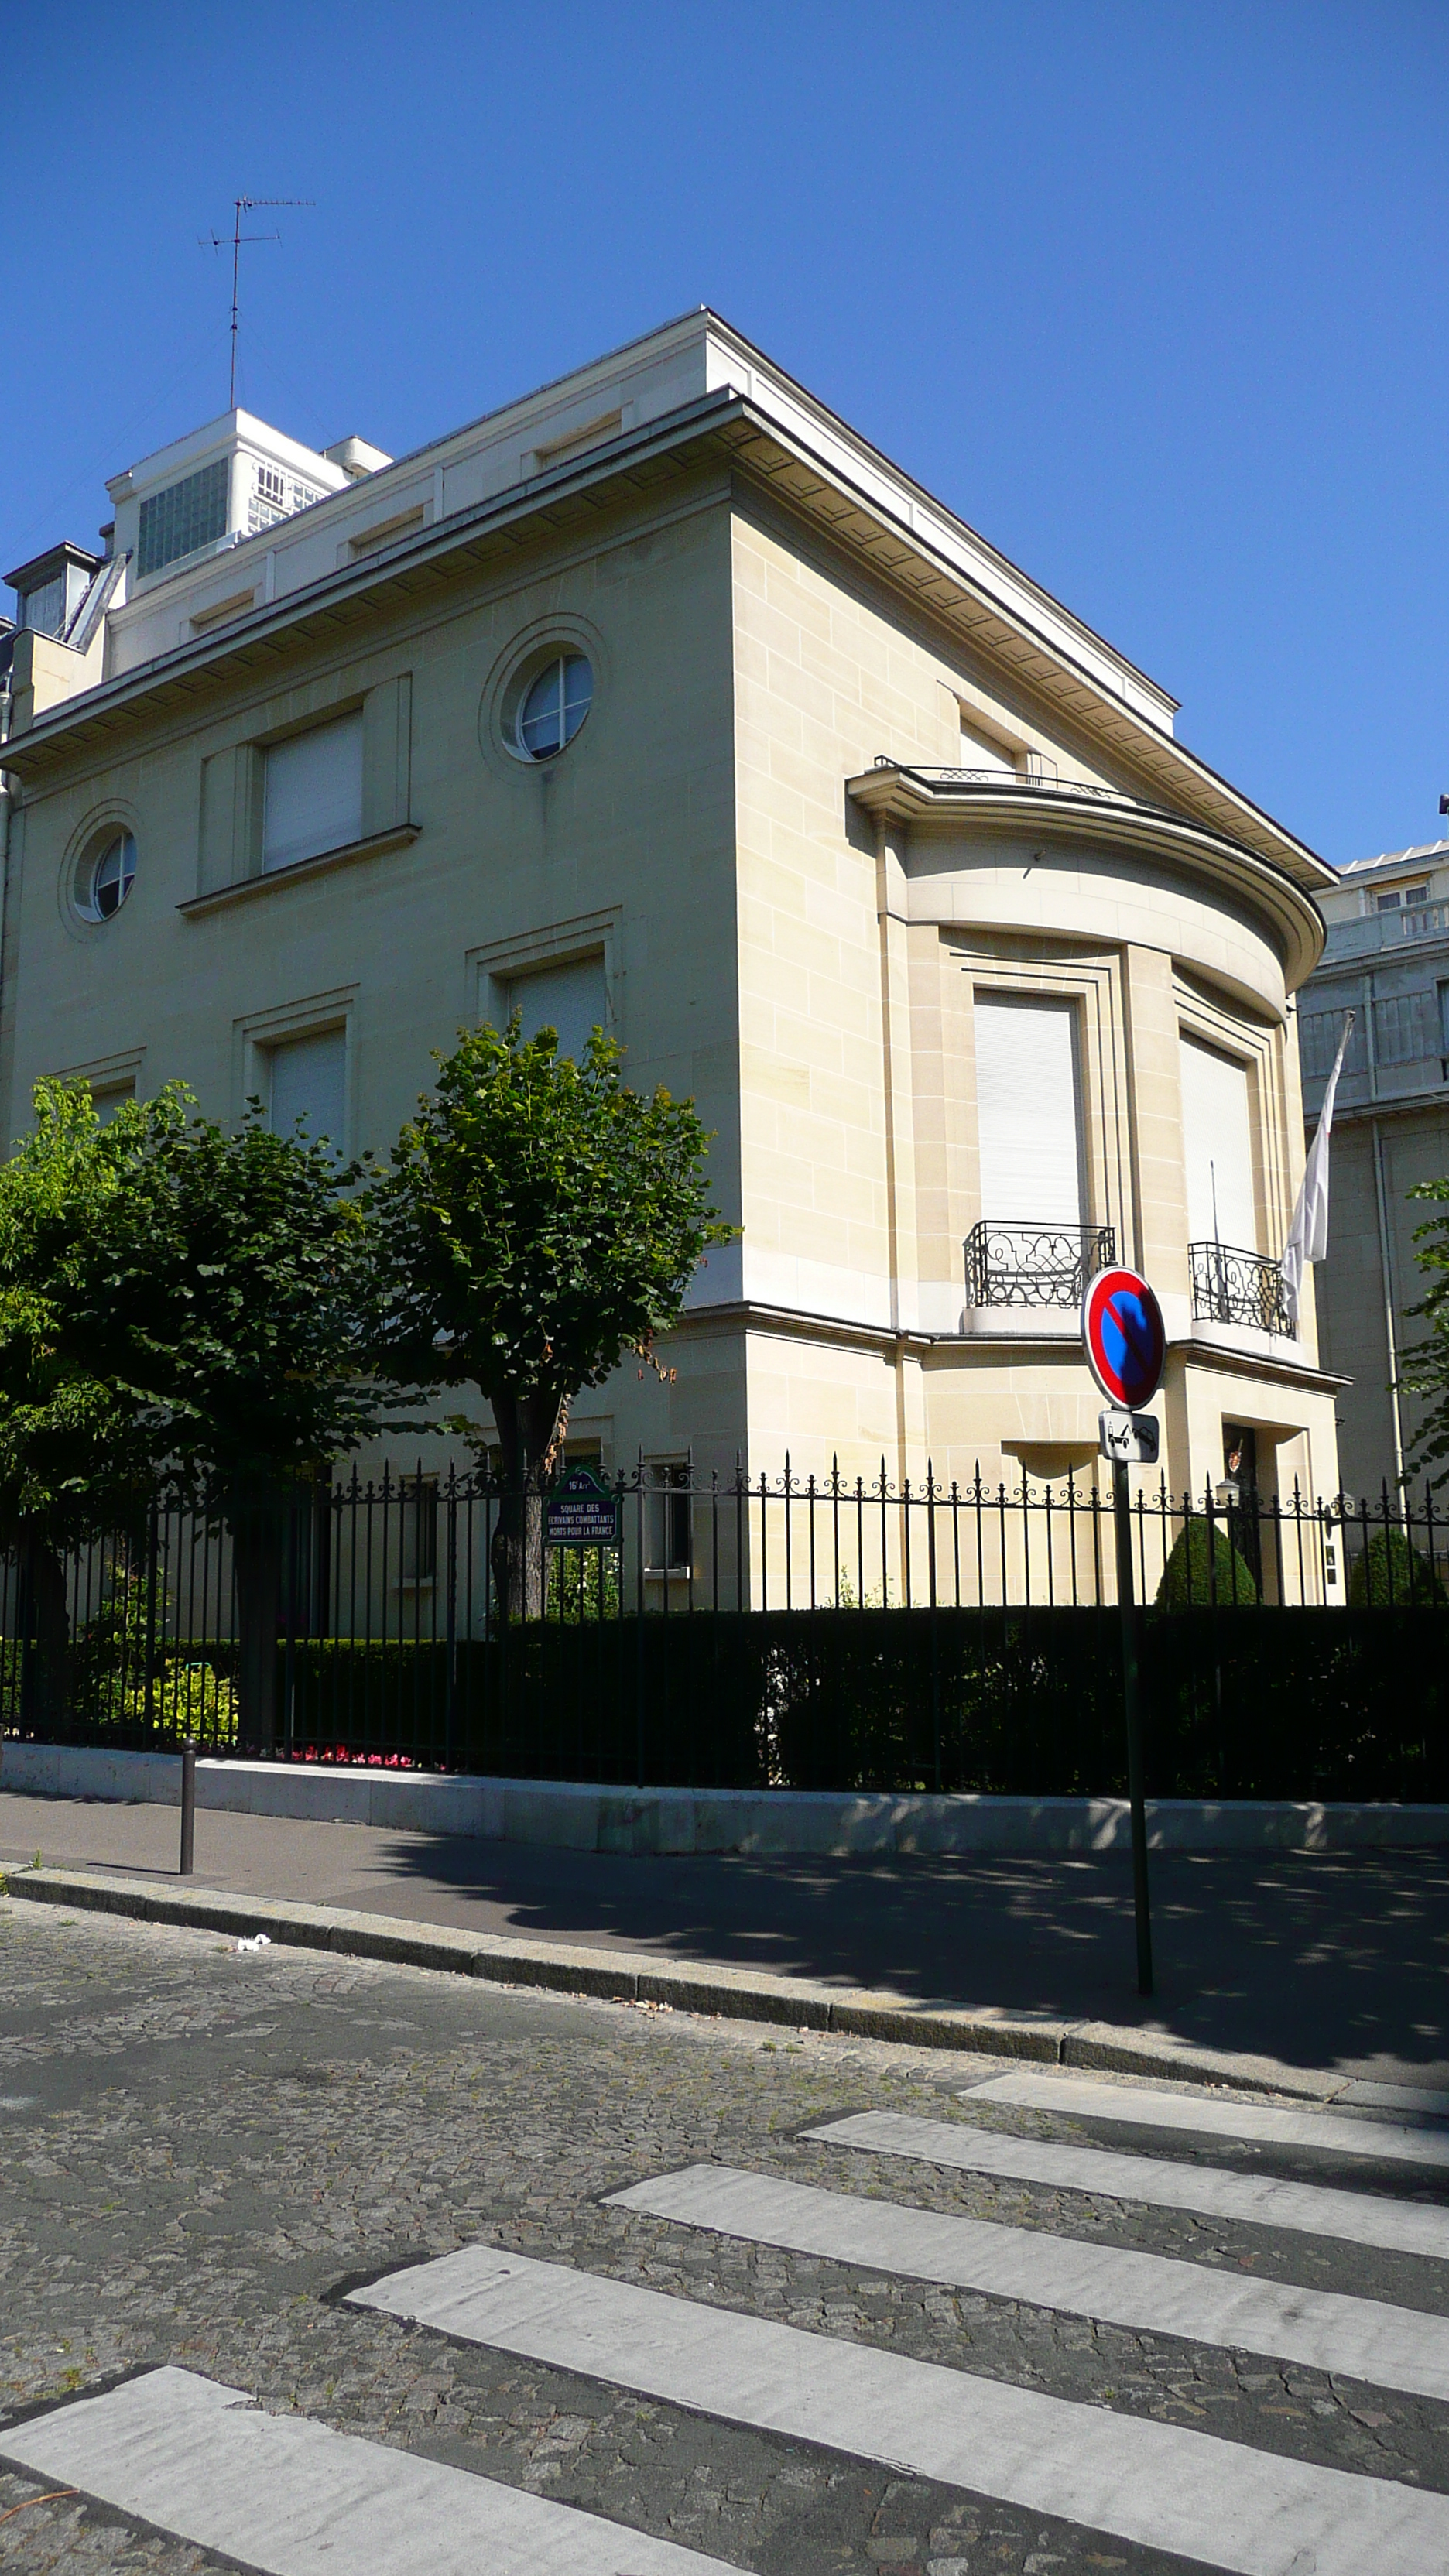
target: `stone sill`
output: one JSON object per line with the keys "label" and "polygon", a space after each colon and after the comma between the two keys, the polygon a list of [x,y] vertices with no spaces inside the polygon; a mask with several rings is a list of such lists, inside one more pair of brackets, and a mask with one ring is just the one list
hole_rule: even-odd
{"label": "stone sill", "polygon": [[1080,1312],[1076,1304],[1069,1307],[967,1307],[962,1314],[960,1339],[1081,1341]]}
{"label": "stone sill", "polygon": [[197,918],[370,857],[380,857],[411,845],[419,836],[421,826],[409,823],[294,862],[288,866],[245,878],[179,903],[176,909],[186,918]]}

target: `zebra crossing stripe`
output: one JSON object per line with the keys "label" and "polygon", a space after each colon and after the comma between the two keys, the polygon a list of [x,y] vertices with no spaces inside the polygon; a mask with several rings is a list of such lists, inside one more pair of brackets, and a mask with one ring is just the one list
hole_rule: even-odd
{"label": "zebra crossing stripe", "polygon": [[1374,2195],[1000,2133],[960,2121],[945,2122],[908,2115],[872,2111],[824,2124],[805,2133],[813,2140],[835,2146],[883,2153],[959,2170],[1155,2207],[1178,2209],[1235,2223],[1278,2229],[1449,2261],[1449,2211],[1409,2204]]}
{"label": "zebra crossing stripe", "polygon": [[0,2456],[23,2470],[58,2480],[168,2533],[272,2576],[667,2576],[739,2576],[723,2562],[605,2521],[598,2516],[294,2416],[268,2416],[242,2392],[167,2366],[94,2399],[81,2399],[0,2432]]}
{"label": "zebra crossing stripe", "polygon": [[996,2104],[1152,2128],[1165,2128],[1238,2141],[1309,2147],[1325,2152],[1449,2168],[1449,2129],[1429,2130],[1397,2124],[1197,2095],[1189,2096],[1142,2086],[1115,2085],[1090,2078],[1022,2073],[993,2078],[957,2096],[964,2102]]}
{"label": "zebra crossing stripe", "polygon": [[1449,2564],[1449,2497],[1267,2454],[1219,2438],[1042,2394],[947,2367],[478,2245],[350,2293],[353,2303],[418,2322],[446,2334],[704,2413],[869,2460],[1246,2576],[1412,2576]]}
{"label": "zebra crossing stripe", "polygon": [[1142,2331],[1270,2356],[1431,2398],[1449,2399],[1449,2319],[1350,2296],[1255,2279],[1149,2253],[1077,2242],[1067,2237],[867,2200],[721,2166],[697,2165],[610,2196],[614,2205],[752,2242],[955,2286]]}

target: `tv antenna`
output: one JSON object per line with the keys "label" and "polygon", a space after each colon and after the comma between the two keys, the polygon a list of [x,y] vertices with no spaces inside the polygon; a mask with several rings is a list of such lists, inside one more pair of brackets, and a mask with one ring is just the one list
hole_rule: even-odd
{"label": "tv antenna", "polygon": [[[235,410],[239,307],[238,297],[240,248],[245,244],[264,242],[281,242],[280,232],[249,234],[242,232],[243,217],[256,208],[293,207],[312,207],[316,200],[254,199],[243,194],[234,200],[234,230],[230,239],[233,255],[233,274],[230,329],[230,373],[228,410]],[[227,238],[213,232],[200,243],[218,252],[227,247]]]}

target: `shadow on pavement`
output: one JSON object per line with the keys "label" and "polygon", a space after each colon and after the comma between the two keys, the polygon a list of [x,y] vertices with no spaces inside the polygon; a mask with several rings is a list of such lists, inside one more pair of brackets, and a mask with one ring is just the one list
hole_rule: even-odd
{"label": "shadow on pavement", "polygon": [[1449,1962],[1449,1856],[1436,1851],[1325,1856],[1154,1855],[1151,1872],[1158,1993],[1148,2005],[1136,1997],[1130,1864],[1125,1854],[1043,1860],[638,1858],[439,1838],[379,1835],[375,1902],[388,1882],[447,1893],[446,1918],[538,1938],[657,1949],[676,1960],[711,1960],[855,1986],[886,1987],[921,2003],[985,2006],[1071,2018],[1148,2021],[1196,2044],[1270,2054],[1296,2066],[1363,2066],[1387,2059],[1449,2075],[1445,1977]]}

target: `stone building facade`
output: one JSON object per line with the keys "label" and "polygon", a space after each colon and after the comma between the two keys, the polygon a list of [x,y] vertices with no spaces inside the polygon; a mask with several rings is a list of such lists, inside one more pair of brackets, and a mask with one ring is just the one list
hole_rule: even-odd
{"label": "stone building facade", "polygon": [[351,439],[319,457],[236,413],[116,478],[106,547],[68,624],[16,638],[0,1053],[7,1133],[21,1129],[37,1075],[80,1072],[103,1101],[184,1077],[209,1112],[234,1120],[254,1094],[280,1124],[303,1111],[348,1149],[386,1148],[460,1022],[520,1007],[574,1043],[598,1019],[623,1041],[630,1079],[693,1095],[710,1130],[716,1199],[742,1237],[699,1273],[663,1385],[629,1365],[578,1407],[573,1431],[610,1460],[759,1468],[966,1479],[1095,1477],[1098,1401],[1076,1337],[1083,1275],[1112,1254],[1150,1273],[1170,1327],[1162,1459],[1177,1490],[1220,1478],[1226,1445],[1249,1434],[1265,1491],[1336,1487],[1335,1384],[1320,1364],[1310,1291],[1296,1335],[1286,1330],[1277,1268],[1304,1154],[1290,999],[1318,960],[1328,868],[1175,740],[1173,700],[715,316],[701,311],[401,461]]}
{"label": "stone building facade", "polygon": [[1423,1330],[1410,1313],[1427,1283],[1415,1260],[1413,1230],[1435,1211],[1406,1195],[1416,1183],[1449,1175],[1449,842],[1442,840],[1350,864],[1336,889],[1318,898],[1328,927],[1325,956],[1297,1003],[1305,1111],[1314,1123],[1348,1009],[1356,1014],[1338,1090],[1332,1140],[1329,1251],[1318,1275],[1320,1345],[1326,1366],[1345,1375],[1338,1401],[1341,1473],[1348,1493],[1376,1500],[1397,1490],[1423,1416],[1417,1400],[1395,1389],[1403,1353]]}

